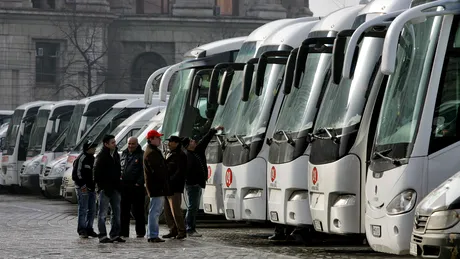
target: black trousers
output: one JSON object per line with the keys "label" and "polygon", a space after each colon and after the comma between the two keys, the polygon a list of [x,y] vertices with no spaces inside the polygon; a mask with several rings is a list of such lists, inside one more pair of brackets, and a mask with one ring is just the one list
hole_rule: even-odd
{"label": "black trousers", "polygon": [[124,182],[122,183],[121,202],[121,231],[120,236],[129,237],[129,233],[131,210],[132,210],[135,221],[136,229],[135,227],[137,236],[145,236],[146,232],[145,223],[144,209],[145,197],[145,186],[137,186],[136,187],[134,183]]}
{"label": "black trousers", "polygon": [[276,224],[275,229],[275,235],[284,235],[288,236],[293,232],[295,228],[294,226],[284,225]]}

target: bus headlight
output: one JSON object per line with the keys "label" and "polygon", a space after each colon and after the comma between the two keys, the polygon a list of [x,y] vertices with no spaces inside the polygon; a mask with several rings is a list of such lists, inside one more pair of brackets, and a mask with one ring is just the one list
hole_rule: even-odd
{"label": "bus headlight", "polygon": [[294,191],[291,195],[289,199],[289,201],[295,201],[308,200],[308,191]]}
{"label": "bus headlight", "polygon": [[350,206],[354,206],[356,201],[356,196],[354,195],[348,194],[350,195],[342,195],[337,198],[334,203],[333,207],[341,207]]}
{"label": "bus headlight", "polygon": [[52,169],[50,175],[51,176],[57,177],[61,176],[62,177],[66,169],[66,163],[61,163],[57,165],[53,168]]}
{"label": "bus headlight", "polygon": [[451,228],[459,222],[459,216],[457,212],[453,210],[448,210],[450,211],[441,211],[435,212],[430,216],[428,220],[426,229],[431,230],[439,230]]}
{"label": "bus headlight", "polygon": [[415,205],[416,201],[416,192],[413,190],[406,190],[394,197],[392,201],[388,204],[386,208],[389,215],[396,215],[405,213],[411,210],[412,210]]}
{"label": "bus headlight", "polygon": [[245,194],[244,199],[250,199],[262,197],[263,190],[261,189],[250,189],[246,195]]}
{"label": "bus headlight", "polygon": [[23,174],[28,175],[38,174],[39,173],[38,168],[39,170],[39,161],[36,161],[34,162],[28,166],[26,168],[23,173]]}

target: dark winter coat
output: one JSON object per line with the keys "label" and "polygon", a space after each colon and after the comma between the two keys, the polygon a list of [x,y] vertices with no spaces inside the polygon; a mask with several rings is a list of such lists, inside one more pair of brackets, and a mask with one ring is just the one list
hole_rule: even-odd
{"label": "dark winter coat", "polygon": [[179,147],[168,154],[166,160],[169,176],[169,191],[170,191],[169,195],[176,193],[183,193],[184,188],[185,184],[185,178],[187,171],[187,157],[185,153]]}
{"label": "dark winter coat", "polygon": [[146,188],[149,197],[158,197],[165,196],[169,193],[168,188],[168,169],[164,158],[160,150],[155,146],[148,144],[148,145],[144,153],[144,157],[143,161],[144,165],[144,176]]}
{"label": "dark winter coat", "polygon": [[205,152],[208,145],[217,131],[215,129],[211,129],[198,143],[194,151],[187,150],[187,168],[186,185],[199,185],[203,188],[205,188],[208,174],[206,157]]}
{"label": "dark winter coat", "polygon": [[139,144],[133,153],[131,153],[127,149],[122,153],[121,158],[122,181],[126,184],[137,184],[140,186],[144,186],[144,179],[143,158],[144,152]]}
{"label": "dark winter coat", "polygon": [[81,187],[86,186],[90,190],[95,190],[95,185],[93,175],[94,155],[89,154],[84,152],[79,155],[73,163],[72,179],[77,187]]}
{"label": "dark winter coat", "polygon": [[121,170],[120,157],[116,149],[112,156],[109,149],[104,146],[101,150],[96,157],[94,169],[94,173],[95,181],[97,185],[99,191],[103,190],[109,197],[113,191],[121,191]]}

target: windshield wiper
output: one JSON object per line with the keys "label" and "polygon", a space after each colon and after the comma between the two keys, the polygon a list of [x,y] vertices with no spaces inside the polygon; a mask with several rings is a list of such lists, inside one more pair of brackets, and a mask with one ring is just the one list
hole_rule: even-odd
{"label": "windshield wiper", "polygon": [[[339,139],[341,136],[336,135],[335,131],[337,131],[333,128],[321,128],[315,132],[317,133],[313,133],[312,136],[314,139],[331,140],[336,144],[338,144],[340,143]],[[329,136],[325,137],[324,137],[317,135],[319,132],[320,134],[322,130],[323,131]]]}
{"label": "windshield wiper", "polygon": [[375,159],[375,157],[379,157],[383,159],[385,159],[392,162],[395,166],[399,166],[401,165],[401,161],[398,159],[392,158],[384,155],[384,153],[388,153],[392,151],[392,149],[386,149],[388,150],[379,151],[374,151],[373,155]]}
{"label": "windshield wiper", "polygon": [[280,131],[276,132],[276,134],[281,134],[279,133],[283,134],[283,135],[286,139],[288,144],[292,145],[293,147],[295,146],[295,142],[292,138],[292,137],[287,134],[285,130],[278,130]]}
{"label": "windshield wiper", "polygon": [[225,148],[225,141],[224,137],[222,141],[220,138],[220,136],[225,136],[225,134],[218,134],[220,135],[216,135],[217,143],[218,141],[219,145],[223,151]]}
{"label": "windshield wiper", "polygon": [[238,135],[234,135],[234,136],[243,147],[243,148],[248,149],[249,149],[249,146],[245,143],[243,141]]}

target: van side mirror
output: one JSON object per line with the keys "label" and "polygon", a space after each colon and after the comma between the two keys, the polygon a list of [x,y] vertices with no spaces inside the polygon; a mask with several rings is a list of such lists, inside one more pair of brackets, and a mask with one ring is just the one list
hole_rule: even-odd
{"label": "van side mirror", "polygon": [[285,68],[285,72],[283,86],[284,84],[283,94],[287,95],[290,94],[292,87],[294,74],[295,70],[296,60],[299,49],[300,48],[296,48],[292,50],[290,55],[287,61],[287,64]]}

